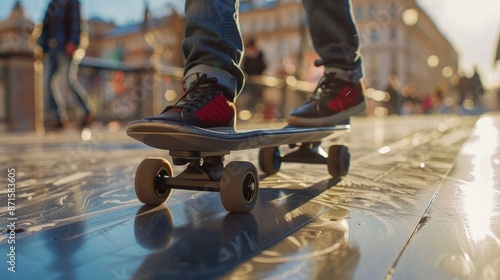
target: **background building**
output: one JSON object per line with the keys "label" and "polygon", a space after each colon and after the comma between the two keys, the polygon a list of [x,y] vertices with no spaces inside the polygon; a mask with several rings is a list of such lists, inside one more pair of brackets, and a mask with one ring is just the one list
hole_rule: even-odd
{"label": "background building", "polygon": [[[365,70],[365,82],[368,88],[373,88],[367,92],[368,97],[375,98],[378,103],[389,103],[388,94],[372,94],[377,90],[388,91],[392,79],[392,85],[401,95],[400,99],[423,99],[431,93],[439,91],[443,98],[454,95],[454,87],[458,82],[458,55],[452,46],[422,9],[413,0],[405,1],[383,0],[353,0],[353,12],[358,25]],[[268,69],[266,74],[279,77],[288,74],[310,82],[317,81],[322,74],[322,69],[315,68],[312,63],[318,58],[310,42],[308,31],[304,23],[304,15],[301,1],[296,0],[282,1],[248,1],[242,5],[240,17],[241,29],[244,37],[256,37],[268,60]]]}
{"label": "background building", "polygon": [[184,63],[180,47],[181,42],[183,38],[184,22],[184,18],[178,14],[175,10],[171,10],[170,15],[162,18],[153,18],[147,6],[145,6],[143,21],[137,23],[124,26],[118,26],[99,18],[92,18],[88,20],[89,40],[89,45],[87,51],[88,57],[99,57],[123,62],[131,66],[140,67],[146,67],[151,66],[151,57],[155,54],[159,55],[156,62],[166,65],[177,67],[182,67]]}
{"label": "background building", "polygon": [[[455,86],[459,84],[458,55],[451,44],[414,0],[355,0],[352,11],[357,21],[365,70],[365,82],[368,88],[367,95],[370,102],[367,114],[386,115],[392,113],[414,113],[427,112],[425,108],[426,101],[451,105],[460,99]],[[179,83],[184,62],[180,47],[183,37],[185,18],[174,9],[166,7],[166,11],[150,11],[145,3],[143,21],[119,27],[105,19],[91,18],[85,22],[86,30],[82,41],[87,54],[81,63],[80,77],[104,121],[117,120],[123,122],[157,112],[166,105],[180,98],[182,89]],[[242,0],[240,4],[240,26],[244,38],[256,38],[258,45],[265,55],[267,68],[264,74],[288,81],[304,80],[305,90],[312,89],[323,73],[323,68],[314,67],[314,61],[318,58],[312,46],[305,20],[301,0]],[[34,44],[28,44],[35,24],[26,18],[18,0],[9,17],[0,22],[0,100],[5,100],[0,107],[0,130],[31,130],[36,122],[34,115],[36,104],[40,104],[40,94],[34,94],[40,75],[40,62],[33,59]],[[307,97],[305,93],[288,96],[286,102],[297,103]],[[284,98],[277,98],[275,93],[267,95],[277,103],[285,103]],[[14,110],[20,106],[23,110]]]}
{"label": "background building", "polygon": [[362,44],[362,52],[365,59],[365,64],[369,85],[378,89],[383,89],[387,87],[390,75],[397,75],[402,85],[412,83],[419,91],[424,92],[432,91],[439,87],[443,90],[450,91],[452,84],[450,78],[457,73],[458,65],[458,55],[448,40],[444,37],[424,11],[419,8],[415,1],[369,0],[359,0],[354,3],[354,13],[357,20]]}

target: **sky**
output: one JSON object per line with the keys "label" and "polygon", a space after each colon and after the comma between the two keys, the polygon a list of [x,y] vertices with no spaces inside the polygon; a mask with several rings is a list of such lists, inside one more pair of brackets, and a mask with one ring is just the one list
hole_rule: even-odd
{"label": "sky", "polygon": [[[425,10],[440,30],[455,48],[459,55],[459,68],[467,75],[472,75],[475,66],[477,67],[484,83],[488,87],[500,87],[500,60],[495,66],[493,62],[498,42],[500,38],[500,0],[415,0]],[[167,4],[171,3],[179,11],[183,11],[183,0],[80,0],[82,4],[82,12],[85,18],[89,18],[97,16],[114,22],[118,24],[125,24],[140,21],[143,17],[145,2],[149,3],[150,8],[154,15],[161,15],[161,11],[167,11]],[[36,22],[40,22],[49,0],[20,0],[29,18]],[[0,20],[5,18],[13,7],[15,0],[0,0]]]}

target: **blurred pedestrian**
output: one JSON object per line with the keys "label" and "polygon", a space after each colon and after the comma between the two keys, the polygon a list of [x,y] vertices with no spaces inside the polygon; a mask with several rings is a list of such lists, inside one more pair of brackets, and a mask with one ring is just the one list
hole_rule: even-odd
{"label": "blurred pedestrian", "polygon": [[249,76],[255,76],[262,75],[265,70],[267,66],[265,61],[264,54],[257,46],[255,38],[250,38],[245,46],[244,55],[241,65],[244,72]]}
{"label": "blurred pedestrian", "polygon": [[54,129],[64,128],[68,122],[68,118],[65,104],[63,96],[60,90],[56,85],[55,81],[56,74],[65,79],[77,102],[83,110],[83,117],[80,122],[81,127],[87,126],[94,120],[95,116],[88,104],[88,94],[77,78],[78,66],[73,59],[80,42],[81,25],[80,0],[51,0],[48,5],[43,21],[43,28],[38,43],[43,50],[45,56],[43,81],[44,83],[44,90],[49,107],[53,112],[55,116],[55,122],[49,125],[49,128]]}
{"label": "blurred pedestrian", "polygon": [[[148,121],[175,122],[202,127],[221,127],[234,130],[236,111],[234,102],[244,85],[244,74],[240,65],[244,53],[243,42],[239,29],[238,16],[239,0],[186,0],[185,5],[186,24],[185,29],[185,38],[181,46],[186,60],[183,82],[186,93],[175,105],[166,107],[160,114],[144,119]],[[362,62],[359,50],[359,35],[353,18],[350,0],[323,1],[315,0],[303,0],[312,42],[320,58],[314,65],[324,67],[325,72],[316,89],[306,103],[291,112],[287,119],[290,124],[298,126],[319,126],[334,125],[354,114],[365,111],[364,87],[361,82],[363,75]]]}
{"label": "blurred pedestrian", "polygon": [[263,74],[267,66],[265,61],[264,54],[258,47],[254,38],[250,38],[245,45],[244,56],[241,65],[243,71],[250,81],[249,83],[246,83],[241,94],[237,100],[238,104],[237,109],[247,109],[256,113],[257,105],[263,103],[263,87],[255,83],[256,82],[251,80]]}
{"label": "blurred pedestrian", "polygon": [[401,94],[399,91],[400,84],[399,80],[397,76],[393,74],[389,78],[389,83],[387,88],[386,91],[389,95],[389,99],[387,103],[386,102],[386,106],[389,112],[389,115],[394,114],[400,114],[401,100]]}

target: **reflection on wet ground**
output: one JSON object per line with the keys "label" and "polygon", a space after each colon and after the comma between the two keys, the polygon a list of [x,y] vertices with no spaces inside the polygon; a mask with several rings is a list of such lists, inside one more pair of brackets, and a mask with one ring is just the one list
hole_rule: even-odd
{"label": "reflection on wet ground", "polygon": [[[7,169],[15,169],[15,213],[10,217],[7,205],[9,192],[7,187],[0,189],[1,213],[0,238],[4,267],[0,272],[0,279],[190,279],[384,279],[497,279],[500,275],[499,181],[500,159],[500,115],[486,115],[479,118],[443,117],[445,116],[375,119],[353,118],[352,131],[336,141],[348,143],[351,154],[351,167],[348,175],[341,180],[330,179],[326,166],[284,163],[279,174],[261,178],[261,191],[257,205],[250,214],[240,215],[230,214],[222,207],[218,194],[176,190],[164,206],[154,208],[142,205],[135,197],[133,179],[136,167],[143,158],[150,156],[168,157],[167,152],[149,148],[126,137],[123,132],[110,133],[98,128],[77,133],[69,132],[41,137],[30,135],[5,135],[0,144],[0,162],[3,167],[2,184],[7,186]],[[7,270],[12,236],[8,221],[15,221],[15,274]],[[231,153],[226,160],[249,160],[257,164],[257,150]],[[174,167],[174,172],[181,172],[183,167]]]}

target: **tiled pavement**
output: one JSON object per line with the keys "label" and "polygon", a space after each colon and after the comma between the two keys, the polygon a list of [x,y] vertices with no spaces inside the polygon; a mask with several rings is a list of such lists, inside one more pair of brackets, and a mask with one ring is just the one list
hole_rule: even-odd
{"label": "tiled pavement", "polygon": [[[84,131],[68,131],[43,136],[9,134],[0,136],[0,161],[1,165],[0,214],[0,244],[3,267],[0,271],[0,279],[357,279],[500,279],[500,114],[489,114],[479,117],[435,116],[415,116],[387,118],[353,118],[351,132],[335,140],[349,144],[351,163],[348,175],[341,180],[330,179],[326,166],[289,163],[283,163],[281,171],[274,176],[261,176],[261,191],[257,205],[250,215],[230,214],[223,208],[217,193],[175,190],[164,206],[153,208],[144,206],[134,197],[134,171],[143,158],[151,156],[168,157],[168,152],[149,148],[127,137],[123,131],[111,132],[99,127]],[[247,160],[257,165],[257,150],[232,152],[226,160]],[[15,176],[15,208],[8,208],[8,195],[14,191],[8,188],[8,176]],[[7,269],[13,265],[11,248],[15,250],[15,274]],[[174,174],[183,170],[177,165]]]}

